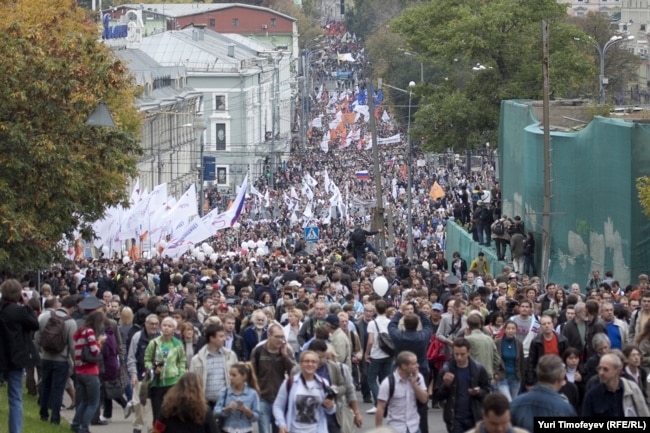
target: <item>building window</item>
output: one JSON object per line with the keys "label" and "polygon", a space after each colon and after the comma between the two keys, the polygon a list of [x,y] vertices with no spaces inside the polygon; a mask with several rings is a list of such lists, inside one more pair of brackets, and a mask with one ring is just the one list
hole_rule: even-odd
{"label": "building window", "polygon": [[226,96],[224,95],[216,95],[215,98],[215,111],[226,111]]}
{"label": "building window", "polygon": [[644,24],[640,24],[640,31],[645,31],[646,29],[646,25]]}
{"label": "building window", "polygon": [[225,151],[226,149],[226,124],[222,123],[217,123],[216,125],[215,123],[216,135],[216,150],[219,151]]}
{"label": "building window", "polygon": [[277,22],[275,18],[271,18],[271,25],[272,27],[276,27]]}
{"label": "building window", "polygon": [[209,27],[214,28],[216,25],[216,20],[214,18],[210,18],[209,21]]}
{"label": "building window", "polygon": [[238,27],[238,18],[233,18],[232,21],[232,26],[234,27]]}

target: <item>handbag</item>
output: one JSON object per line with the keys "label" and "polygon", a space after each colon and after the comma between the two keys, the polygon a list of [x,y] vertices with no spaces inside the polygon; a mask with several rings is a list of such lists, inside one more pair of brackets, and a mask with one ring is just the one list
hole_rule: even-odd
{"label": "handbag", "polygon": [[[217,433],[222,433],[223,426],[225,422],[225,417],[226,416],[222,415],[216,417]],[[225,407],[226,399],[228,392],[228,391],[227,387],[224,394],[222,406]]]}
{"label": "handbag", "polygon": [[109,399],[114,399],[116,400],[122,397],[124,390],[121,383],[119,379],[109,380],[103,382],[106,396]]}

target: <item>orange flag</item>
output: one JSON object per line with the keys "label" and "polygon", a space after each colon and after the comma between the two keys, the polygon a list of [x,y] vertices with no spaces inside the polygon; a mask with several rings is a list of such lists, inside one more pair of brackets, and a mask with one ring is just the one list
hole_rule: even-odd
{"label": "orange flag", "polygon": [[430,194],[429,194],[432,200],[436,200],[445,197],[446,194],[437,181],[434,181],[434,183],[431,188],[430,190]]}

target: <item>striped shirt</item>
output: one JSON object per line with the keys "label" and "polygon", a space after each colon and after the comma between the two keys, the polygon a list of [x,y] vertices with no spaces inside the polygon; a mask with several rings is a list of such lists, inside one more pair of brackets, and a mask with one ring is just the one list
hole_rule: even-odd
{"label": "striped shirt", "polygon": [[82,327],[76,331],[73,337],[74,341],[75,353],[74,357],[75,363],[75,371],[77,374],[88,375],[99,375],[99,367],[97,363],[87,363],[82,360],[82,356],[83,348],[88,344],[92,356],[97,356],[100,351],[100,347],[97,341],[94,330],[88,327]]}

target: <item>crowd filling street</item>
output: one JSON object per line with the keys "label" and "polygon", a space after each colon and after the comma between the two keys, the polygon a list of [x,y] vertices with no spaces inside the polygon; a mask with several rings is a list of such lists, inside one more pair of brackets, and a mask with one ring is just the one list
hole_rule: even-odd
{"label": "crowd filling street", "polygon": [[[8,433],[22,433],[24,388],[38,399],[43,423],[62,424],[63,411],[75,411],[70,427],[76,433],[100,432],[111,421],[115,404],[133,424],[133,433],[155,432],[296,433],[346,433],[386,426],[399,433],[429,433],[427,412],[439,410],[449,433],[523,431],[534,432],[533,417],[649,417],[647,384],[650,353],[650,291],[648,275],[642,274],[634,281],[620,281],[607,269],[594,269],[588,281],[541,281],[537,273],[534,239],[519,216],[501,214],[501,194],[493,165],[486,159],[478,171],[469,171],[453,157],[432,163],[416,144],[408,154],[404,123],[385,106],[382,94],[364,81],[364,45],[340,23],[329,22],[323,42],[312,56],[304,78],[309,84],[307,110],[296,112],[296,137],[290,159],[254,181],[235,229],[221,230],[203,246],[205,253],[189,252],[179,258],[80,258],[22,278],[2,275],[0,313],[0,370],[8,397]],[[482,253],[470,258],[445,249],[446,225],[462,224],[484,248],[495,248],[497,261],[492,262]],[[384,206],[392,216],[383,228],[371,224],[376,201],[369,116],[376,120]],[[306,227],[319,228],[319,240],[309,244],[304,237]],[[408,161],[412,161],[411,213],[407,203]],[[217,190],[206,192],[214,206],[222,200]],[[373,425],[364,424],[362,410],[375,416]],[[374,98],[377,109],[370,113],[367,98]],[[413,244],[408,248],[409,212]],[[65,394],[72,405],[63,408]]]}

